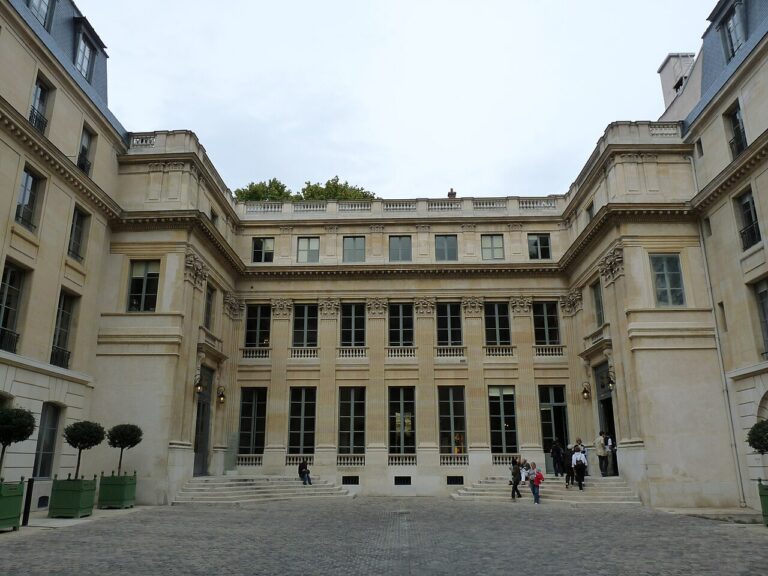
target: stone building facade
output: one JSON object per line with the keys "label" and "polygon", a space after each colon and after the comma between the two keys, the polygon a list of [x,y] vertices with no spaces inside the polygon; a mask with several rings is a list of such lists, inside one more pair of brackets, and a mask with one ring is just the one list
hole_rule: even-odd
{"label": "stone building facade", "polygon": [[[567,193],[544,197],[460,198],[237,204],[192,131],[128,132],[107,109],[105,46],[71,1],[1,0],[0,5],[0,195],[5,216],[0,321],[0,402],[33,410],[40,426],[31,440],[13,446],[3,473],[9,479],[34,474],[38,496],[45,496],[51,475],[72,472],[76,455],[61,439],[62,426],[81,419],[141,425],[146,439],[124,458],[139,474],[139,499],[165,505],[193,474],[292,474],[305,457],[315,472],[367,494],[443,494],[487,476],[505,474],[513,454],[544,463],[553,440],[590,444],[601,428],[611,433],[619,446],[613,466],[650,506],[758,506],[753,479],[766,476],[768,462],[747,448],[744,430],[768,413],[768,266],[765,259],[766,196],[768,1],[719,1],[698,57],[673,53],[660,68],[668,111],[656,122],[616,122],[609,125]],[[85,454],[85,472],[114,469],[116,452],[103,445]],[[718,454],[718,473],[712,474],[712,454]]]}

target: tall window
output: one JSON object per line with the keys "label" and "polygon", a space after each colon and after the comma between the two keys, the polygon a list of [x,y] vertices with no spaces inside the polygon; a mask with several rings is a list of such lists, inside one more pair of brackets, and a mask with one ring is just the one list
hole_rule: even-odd
{"label": "tall window", "polygon": [[35,230],[37,226],[37,206],[39,197],[41,190],[42,179],[33,174],[28,168],[25,168],[22,174],[21,185],[16,207],[15,220],[30,230]]}
{"label": "tall window", "polygon": [[734,159],[742,153],[747,148],[747,142],[742,113],[738,102],[725,116],[727,129],[731,137],[729,144]]}
{"label": "tall window", "polygon": [[288,454],[314,454],[315,433],[316,388],[312,387],[292,387],[290,391],[289,433]]}
{"label": "tall window", "polygon": [[84,241],[86,233],[86,229],[88,220],[88,215],[77,207],[74,210],[70,233],[70,238],[68,248],[68,255],[81,263],[84,255]]}
{"label": "tall window", "polygon": [[567,410],[565,395],[565,386],[539,386],[540,415],[542,430],[543,449],[545,453],[549,453],[555,440],[559,440],[562,446],[567,445],[568,441]]}
{"label": "tall window", "polygon": [[414,334],[413,304],[397,303],[399,304],[389,304],[389,346],[394,347],[412,347],[414,342],[413,338]]}
{"label": "tall window", "polygon": [[757,300],[758,313],[763,340],[763,358],[768,359],[768,280],[764,280],[755,285],[755,292]]}
{"label": "tall window", "polygon": [[529,234],[528,238],[529,258],[533,260],[536,259],[551,259],[550,238],[550,234]]}
{"label": "tall window", "polygon": [[35,84],[30,112],[29,121],[40,133],[44,133],[46,129],[48,120],[46,115],[47,111],[47,104],[50,90],[43,80],[38,78]]}
{"label": "tall window", "polygon": [[457,261],[458,257],[457,236],[455,235],[435,235],[435,259],[438,261]]}
{"label": "tall window", "polygon": [[86,175],[90,175],[91,165],[91,151],[95,137],[93,133],[84,127],[81,134],[80,147],[77,160],[77,165]]}
{"label": "tall window", "polygon": [[38,437],[33,470],[33,477],[38,478],[49,478],[52,476],[53,464],[55,453],[61,409],[53,403],[43,402],[38,431]]}
{"label": "tall window", "polygon": [[736,198],[741,227],[740,232],[743,250],[745,250],[758,243],[761,239],[756,209],[753,196],[750,189]]}
{"label": "tall window", "polygon": [[735,9],[731,9],[727,14],[723,20],[721,26],[727,59],[731,60],[738,50],[742,45],[744,41],[744,37],[741,19],[739,12]]}
{"label": "tall window", "polygon": [[342,304],[341,309],[341,347],[361,347],[365,346],[365,305],[361,303],[355,304]]}
{"label": "tall window", "polygon": [[141,260],[137,261],[131,261],[128,306],[128,312],[154,312],[156,308],[159,280],[160,261],[156,260],[146,261]]}
{"label": "tall window", "polygon": [[489,390],[489,408],[491,443],[491,453],[516,453],[518,450],[516,432],[515,401],[514,386],[491,386]]}
{"label": "tall window", "polygon": [[90,41],[81,33],[78,40],[78,44],[75,59],[75,67],[83,76],[85,79],[90,81],[93,61],[94,49]]}
{"label": "tall window", "polygon": [[299,237],[297,245],[297,261],[300,263],[314,263],[319,262],[319,237]]}
{"label": "tall window", "polygon": [[63,291],[62,290],[59,297],[53,343],[50,361],[51,364],[65,368],[69,368],[70,356],[69,342],[76,297]]}
{"label": "tall window", "polygon": [[685,304],[684,289],[680,264],[679,255],[675,254],[650,255],[651,266],[654,277],[654,282],[657,306],[681,306]]}
{"label": "tall window", "polygon": [[415,454],[416,450],[415,394],[415,387],[390,387],[388,395],[389,405],[389,454]]}
{"label": "tall window", "polygon": [[206,292],[204,312],[204,327],[209,330],[213,329],[214,311],[214,307],[216,290],[212,285],[208,284],[206,287]]}
{"label": "tall window", "polygon": [[604,323],[604,313],[601,284],[599,280],[591,285],[590,288],[592,293],[595,315],[596,326],[601,327]]}
{"label": "tall window", "polygon": [[389,236],[389,258],[390,262],[408,262],[412,261],[412,249],[411,236]]}
{"label": "tall window", "polygon": [[24,272],[12,264],[6,263],[3,271],[2,282],[0,286],[0,349],[10,352],[15,354],[19,335],[16,331],[24,277]]}
{"label": "tall window", "polygon": [[295,304],[294,309],[293,338],[293,347],[300,348],[313,348],[317,346],[318,314],[318,308],[316,304]]}
{"label": "tall window", "polygon": [[270,332],[271,306],[268,304],[259,304],[257,305],[248,305],[246,310],[245,347],[269,347],[270,343]]}
{"label": "tall window", "polygon": [[239,436],[239,454],[263,454],[265,443],[265,432],[267,388],[249,388],[242,388]]}
{"label": "tall window", "polygon": [[545,301],[543,302],[534,302],[533,306],[535,341],[535,345],[560,345],[559,330],[559,323],[557,303],[553,301]]}
{"label": "tall window", "polygon": [[365,387],[340,387],[339,392],[339,433],[338,454],[365,454]]}
{"label": "tall window", "polygon": [[464,396],[464,386],[440,386],[438,389],[440,453],[447,454],[466,454],[466,430]]}
{"label": "tall window", "polygon": [[492,235],[481,235],[481,244],[482,260],[500,260],[504,259],[503,236],[500,234],[494,234]]}
{"label": "tall window", "polygon": [[507,346],[511,344],[510,324],[509,315],[509,308],[507,302],[486,302],[484,306],[485,310],[485,342],[487,346]]}
{"label": "tall window", "polygon": [[365,236],[352,236],[343,238],[343,262],[365,262]]}
{"label": "tall window", "polygon": [[462,346],[461,310],[460,303],[437,303],[437,342],[438,346]]}
{"label": "tall window", "polygon": [[268,238],[253,238],[252,249],[252,261],[255,263],[266,263],[273,262],[274,254],[274,238],[270,237]]}
{"label": "tall window", "polygon": [[35,17],[44,27],[48,28],[49,18],[49,5],[51,4],[50,0],[28,0],[27,2],[30,10]]}

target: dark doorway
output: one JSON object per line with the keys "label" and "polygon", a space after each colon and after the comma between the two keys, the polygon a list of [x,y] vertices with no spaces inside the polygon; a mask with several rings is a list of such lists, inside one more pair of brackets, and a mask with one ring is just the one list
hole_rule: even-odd
{"label": "dark doorway", "polygon": [[612,387],[610,371],[607,363],[604,363],[594,368],[594,376],[597,387],[599,429],[605,432],[612,440],[614,449],[609,456],[609,460],[608,475],[618,475],[618,470],[615,447],[616,445],[616,434]]}
{"label": "dark doorway", "polygon": [[208,475],[208,461],[210,440],[211,403],[214,371],[207,367],[201,365],[200,376],[200,382],[204,388],[197,395],[195,432],[194,443],[194,465],[193,476],[204,476]]}
{"label": "dark doorway", "polygon": [[555,440],[559,441],[561,446],[567,445],[568,441],[567,406],[565,392],[565,386],[539,386],[539,395],[543,450],[545,454],[545,464],[547,473],[554,473],[550,451]]}

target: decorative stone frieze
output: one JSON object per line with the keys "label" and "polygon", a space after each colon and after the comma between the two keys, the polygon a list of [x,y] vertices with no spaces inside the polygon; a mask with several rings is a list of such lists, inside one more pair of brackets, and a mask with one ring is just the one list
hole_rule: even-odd
{"label": "decorative stone frieze", "polygon": [[572,315],[582,309],[583,298],[581,290],[576,288],[571,290],[567,294],[560,297],[560,306],[563,312],[568,315]]}
{"label": "decorative stone frieze", "polygon": [[325,229],[326,233],[330,233],[334,234],[338,232],[339,227],[336,225],[327,225],[329,226],[325,226]]}
{"label": "decorative stone frieze", "polygon": [[680,128],[679,123],[664,123],[657,122],[649,124],[649,132],[652,137],[676,137],[680,136]]}
{"label": "decorative stone frieze", "polygon": [[473,232],[477,229],[475,224],[464,224],[460,225],[461,232]]}
{"label": "decorative stone frieze", "polygon": [[462,298],[462,307],[465,317],[482,317],[484,310],[484,303],[482,297],[477,297],[471,296]]}
{"label": "decorative stone frieze", "polygon": [[182,162],[168,162],[167,164],[166,162],[166,167],[167,171],[172,172],[182,171],[184,168],[184,163]]}
{"label": "decorative stone frieze", "polygon": [[508,230],[513,231],[517,231],[522,230],[522,223],[508,223],[507,226]]}
{"label": "decorative stone frieze", "polygon": [[384,227],[385,226],[376,224],[377,225],[370,225],[369,229],[371,233],[380,233],[384,231]]}
{"label": "decorative stone frieze", "polygon": [[607,282],[612,282],[624,274],[623,249],[620,247],[615,247],[608,252],[598,263],[598,268],[601,275]]}
{"label": "decorative stone frieze", "polygon": [[191,250],[187,250],[185,257],[185,280],[189,281],[201,288],[206,283],[209,270],[207,266],[201,258],[196,253]]}
{"label": "decorative stone frieze", "polygon": [[245,309],[245,304],[243,300],[237,298],[233,292],[225,292],[223,299],[225,312],[231,319],[236,320],[242,319],[242,316]]}
{"label": "decorative stone frieze", "polygon": [[429,225],[418,225],[417,224],[416,229],[418,232],[429,232],[431,228],[431,226]]}
{"label": "decorative stone frieze", "polygon": [[165,163],[161,162],[150,162],[152,163],[148,163],[148,171],[151,172],[160,172],[164,171]]}
{"label": "decorative stone frieze", "polygon": [[289,234],[292,232],[293,228],[293,226],[281,226],[280,228],[280,232],[283,234]]}
{"label": "decorative stone frieze", "polygon": [[334,319],[338,318],[339,309],[340,303],[338,299],[328,298],[319,300],[318,307],[319,317],[322,319]]}
{"label": "decorative stone frieze", "polygon": [[387,299],[383,298],[371,298],[366,301],[367,311],[369,318],[386,318],[388,310],[388,303]]}
{"label": "decorative stone frieze", "polygon": [[272,311],[272,319],[290,319],[292,315],[293,305],[293,301],[289,299],[275,299],[271,301]]}
{"label": "decorative stone frieze", "polygon": [[434,314],[435,302],[435,298],[416,298],[414,301],[414,309],[417,316],[431,316]]}
{"label": "decorative stone frieze", "polygon": [[510,298],[510,304],[513,314],[530,314],[533,299],[529,296],[514,296]]}

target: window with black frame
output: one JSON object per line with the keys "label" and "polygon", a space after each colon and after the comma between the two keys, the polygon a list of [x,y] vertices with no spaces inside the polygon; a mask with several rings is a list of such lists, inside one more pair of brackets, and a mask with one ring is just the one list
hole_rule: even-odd
{"label": "window with black frame", "polygon": [[437,317],[437,346],[462,346],[462,338],[461,307],[460,303],[439,303],[436,305]]}
{"label": "window with black frame", "polygon": [[465,454],[467,450],[465,409],[464,398],[464,386],[438,386],[440,454]]}
{"label": "window with black frame", "polygon": [[246,308],[245,348],[268,348],[270,344],[271,312],[271,305],[267,304],[249,304]]}
{"label": "window with black frame", "polygon": [[315,440],[316,396],[316,389],[312,387],[292,387],[290,391],[289,430],[288,454],[314,454]]}
{"label": "window with black frame", "polygon": [[389,454],[416,454],[416,426],[415,403],[415,387],[390,387],[388,393],[389,445]]}
{"label": "window with black frame", "polygon": [[365,328],[366,324],[365,319],[366,315],[365,304],[361,303],[356,303],[352,304],[346,303],[341,305],[341,347],[365,347]]}
{"label": "window with black frame", "polygon": [[365,387],[339,387],[339,433],[338,454],[365,454]]}
{"label": "window with black frame", "polygon": [[263,454],[265,443],[267,388],[261,387],[247,387],[242,389],[241,394],[240,425],[239,430],[239,454]]}
{"label": "window with black frame", "polygon": [[502,454],[516,453],[518,449],[516,427],[515,400],[515,390],[513,386],[492,386],[488,388],[491,443],[491,452]]}
{"label": "window with black frame", "polygon": [[533,309],[535,340],[535,344],[540,346],[555,345],[560,345],[559,320],[557,302],[553,301],[533,302]]}
{"label": "window with black frame", "polygon": [[294,311],[293,334],[293,347],[298,348],[313,348],[317,346],[318,318],[318,306],[315,304],[294,304]]}
{"label": "window with black frame", "polygon": [[487,302],[484,304],[485,318],[485,340],[486,346],[509,346],[511,343],[511,337],[509,311],[509,305],[505,302]]}
{"label": "window with black frame", "polygon": [[409,303],[395,303],[389,305],[389,347],[412,347],[414,344],[414,330],[413,305]]}

